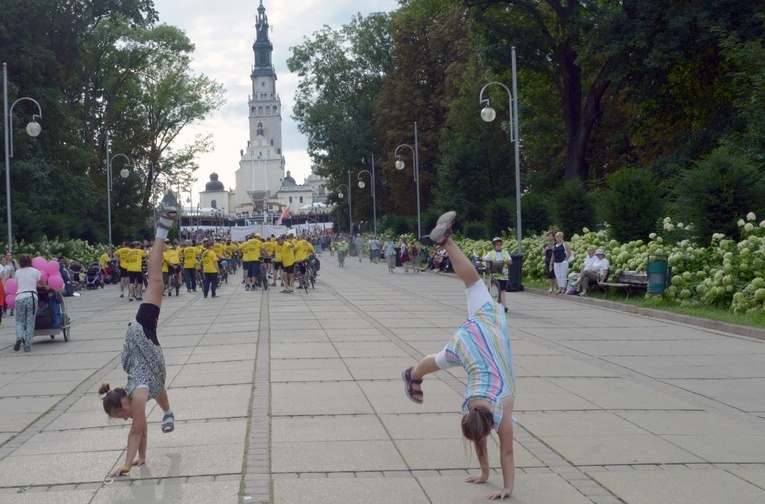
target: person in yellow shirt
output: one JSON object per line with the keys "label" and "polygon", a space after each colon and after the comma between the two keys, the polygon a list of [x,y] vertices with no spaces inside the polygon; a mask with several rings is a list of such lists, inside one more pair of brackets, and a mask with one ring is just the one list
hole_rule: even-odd
{"label": "person in yellow shirt", "polygon": [[260,234],[257,233],[244,243],[242,248],[243,260],[247,265],[247,275],[245,288],[249,291],[252,290],[252,291],[256,290],[256,281],[258,278],[260,270],[260,259],[262,248],[262,243],[260,239]]}
{"label": "person in yellow shirt", "polygon": [[295,259],[298,269],[301,274],[306,274],[306,269],[305,262],[308,258],[310,254],[314,252],[314,247],[303,236],[295,242]]}
{"label": "person in yellow shirt", "polygon": [[102,277],[104,283],[111,284],[113,277],[111,273],[111,260],[114,250],[112,246],[109,246],[105,252],[100,256],[98,262]]}
{"label": "person in yellow shirt", "polygon": [[285,289],[281,293],[293,293],[294,271],[295,256],[294,253],[295,245],[290,241],[286,240],[285,235],[280,235],[278,242],[282,250],[282,261],[284,272],[282,276],[285,285]]}
{"label": "person in yellow shirt", "polygon": [[[166,249],[163,255],[163,278],[166,288],[168,287],[171,276],[175,278],[175,284],[176,296],[178,295],[181,279],[180,274],[181,270],[180,265],[180,253],[177,247],[171,247],[169,244],[169,240],[165,241]],[[169,295],[172,295],[172,289],[169,290]],[[166,272],[168,276],[164,276]],[[167,273],[165,270],[166,267]]]}
{"label": "person in yellow shirt", "polygon": [[264,241],[262,248],[263,252],[262,254],[263,258],[262,261],[263,265],[266,269],[266,276],[269,277],[272,273],[272,267],[275,252],[276,244],[274,240],[273,234],[270,239]]}
{"label": "person in yellow shirt", "polygon": [[[277,279],[281,280],[281,271],[283,270],[282,255],[282,245],[272,236],[274,255],[273,280],[272,286],[276,286]],[[284,286],[283,280],[281,285]]]}
{"label": "person in yellow shirt", "polygon": [[187,292],[196,292],[196,273],[197,257],[199,254],[199,250],[196,246],[192,246],[192,242],[187,240],[186,245],[181,251],[184,274],[187,288]]}
{"label": "person in yellow shirt", "polygon": [[129,277],[129,302],[134,300],[142,301],[143,277],[143,260],[148,257],[142,246],[141,242],[135,241],[129,252],[127,268]]}
{"label": "person in yellow shirt", "polygon": [[214,298],[218,297],[216,294],[219,270],[218,258],[213,249],[213,245],[211,241],[204,240],[203,243],[204,248],[201,254],[203,272],[204,276],[203,293],[204,298],[208,298],[208,292],[211,292],[211,297]]}
{"label": "person in yellow shirt", "polygon": [[128,257],[130,250],[130,242],[124,242],[122,247],[116,250],[114,253],[118,260],[119,273],[120,279],[120,297],[124,297],[125,288],[128,284],[129,278],[128,270],[127,269]]}
{"label": "person in yellow shirt", "polygon": [[234,273],[236,270],[236,264],[234,258],[234,251],[236,248],[229,239],[224,246],[224,256],[229,263],[231,272]]}

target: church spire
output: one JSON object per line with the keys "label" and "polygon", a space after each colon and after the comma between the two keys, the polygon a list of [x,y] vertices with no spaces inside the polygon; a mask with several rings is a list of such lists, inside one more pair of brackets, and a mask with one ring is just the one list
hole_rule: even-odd
{"label": "church spire", "polygon": [[269,29],[268,19],[265,13],[265,8],[261,0],[256,18],[256,39],[253,45],[255,60],[252,76],[275,76],[275,72],[272,61],[273,46],[269,39],[268,33]]}

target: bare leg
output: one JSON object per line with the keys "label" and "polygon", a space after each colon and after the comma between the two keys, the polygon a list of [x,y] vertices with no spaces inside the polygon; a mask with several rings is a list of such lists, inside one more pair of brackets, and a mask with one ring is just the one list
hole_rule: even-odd
{"label": "bare leg", "polygon": [[[168,231],[177,215],[176,211],[168,211],[161,214],[159,221],[155,239],[147,263],[147,269],[148,283],[145,302],[160,307],[164,293],[164,284],[162,272],[163,256],[165,249],[165,240]],[[141,291],[141,286],[137,286],[139,295]]]}
{"label": "bare leg", "polygon": [[156,399],[157,404],[161,407],[164,412],[170,409],[169,398],[166,389],[163,389]]}
{"label": "bare leg", "polygon": [[481,279],[475,267],[469,258],[463,252],[449,236],[443,246],[446,250],[451,262],[453,268],[458,277],[462,280],[466,287],[470,287]]}
{"label": "bare leg", "polygon": [[[144,302],[160,307],[164,292],[164,284],[162,272],[163,253],[165,246],[164,239],[157,237],[154,242],[149,256],[147,265],[148,285],[146,290]],[[138,292],[140,293],[140,287]]]}
{"label": "bare leg", "polygon": [[[433,373],[439,371],[440,369],[435,362],[436,354],[432,354],[425,357],[412,369],[411,376],[413,379],[420,380],[427,374]],[[420,388],[419,384],[413,386],[414,390],[419,390]]]}

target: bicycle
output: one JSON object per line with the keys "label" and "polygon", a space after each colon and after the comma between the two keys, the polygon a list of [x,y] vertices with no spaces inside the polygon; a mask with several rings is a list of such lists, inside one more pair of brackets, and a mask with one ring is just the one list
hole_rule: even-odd
{"label": "bicycle", "polygon": [[479,274],[481,274],[492,299],[496,299],[501,305],[501,294],[502,292],[500,280],[496,276],[497,274],[501,274],[505,264],[501,261],[493,261],[482,259],[476,259],[476,268]]}
{"label": "bicycle", "polygon": [[270,258],[263,258],[258,272],[257,281],[263,289],[265,291],[269,288],[269,283],[267,275],[267,270],[268,270],[267,266],[270,262]]}
{"label": "bicycle", "polygon": [[[298,284],[298,288],[303,288],[307,294],[308,292],[308,284],[309,282],[307,272],[307,268],[304,262],[300,262],[295,264],[299,267],[296,273],[295,279]],[[306,272],[302,272],[298,264],[302,264]]]}
{"label": "bicycle", "polygon": [[180,288],[180,281],[178,277],[179,275],[179,270],[173,267],[174,271],[169,274],[167,286],[167,290],[168,296],[172,296],[172,291],[175,290],[176,298],[179,294]]}
{"label": "bicycle", "polygon": [[315,288],[315,284],[316,278],[318,276],[318,272],[320,268],[320,261],[316,256],[312,254],[308,259],[306,263],[308,269],[307,270],[309,274],[309,278],[312,288],[316,289]]}

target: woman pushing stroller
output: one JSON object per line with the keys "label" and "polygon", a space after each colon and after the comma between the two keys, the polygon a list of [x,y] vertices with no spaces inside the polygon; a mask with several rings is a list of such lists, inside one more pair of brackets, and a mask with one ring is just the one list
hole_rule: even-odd
{"label": "woman pushing stroller", "polygon": [[467,373],[467,386],[462,407],[461,427],[464,437],[474,443],[481,473],[469,476],[465,481],[477,484],[487,482],[490,467],[488,462],[487,441],[492,427],[497,431],[500,445],[500,457],[503,479],[503,489],[487,494],[486,498],[490,500],[501,500],[511,495],[514,487],[514,464],[512,415],[515,392],[512,356],[505,312],[502,306],[494,302],[473,264],[450,237],[456,213],[448,212],[440,217],[436,226],[429,236],[419,240],[424,244],[430,241],[445,248],[451,260],[454,271],[466,286],[468,318],[456,331],[451,340],[441,352],[427,356],[416,365],[403,371],[402,376],[407,396],[416,403],[423,403],[422,379],[426,375],[444,369],[461,365]]}
{"label": "woman pushing stroller", "polygon": [[164,412],[161,426],[162,432],[167,433],[174,431],[174,417],[165,387],[166,371],[164,357],[157,336],[157,324],[164,292],[162,269],[164,242],[177,214],[175,211],[166,211],[160,217],[153,246],[148,259],[148,286],[142,303],[134,320],[128,323],[122,354],[122,365],[128,376],[127,383],[124,388],[110,389],[109,384],[103,384],[99,390],[105,411],[111,418],[132,419],[131,427],[128,436],[125,463],[107,476],[112,478],[129,473],[133,466],[142,466],[146,460],[147,434],[146,407],[149,400],[154,399]]}

